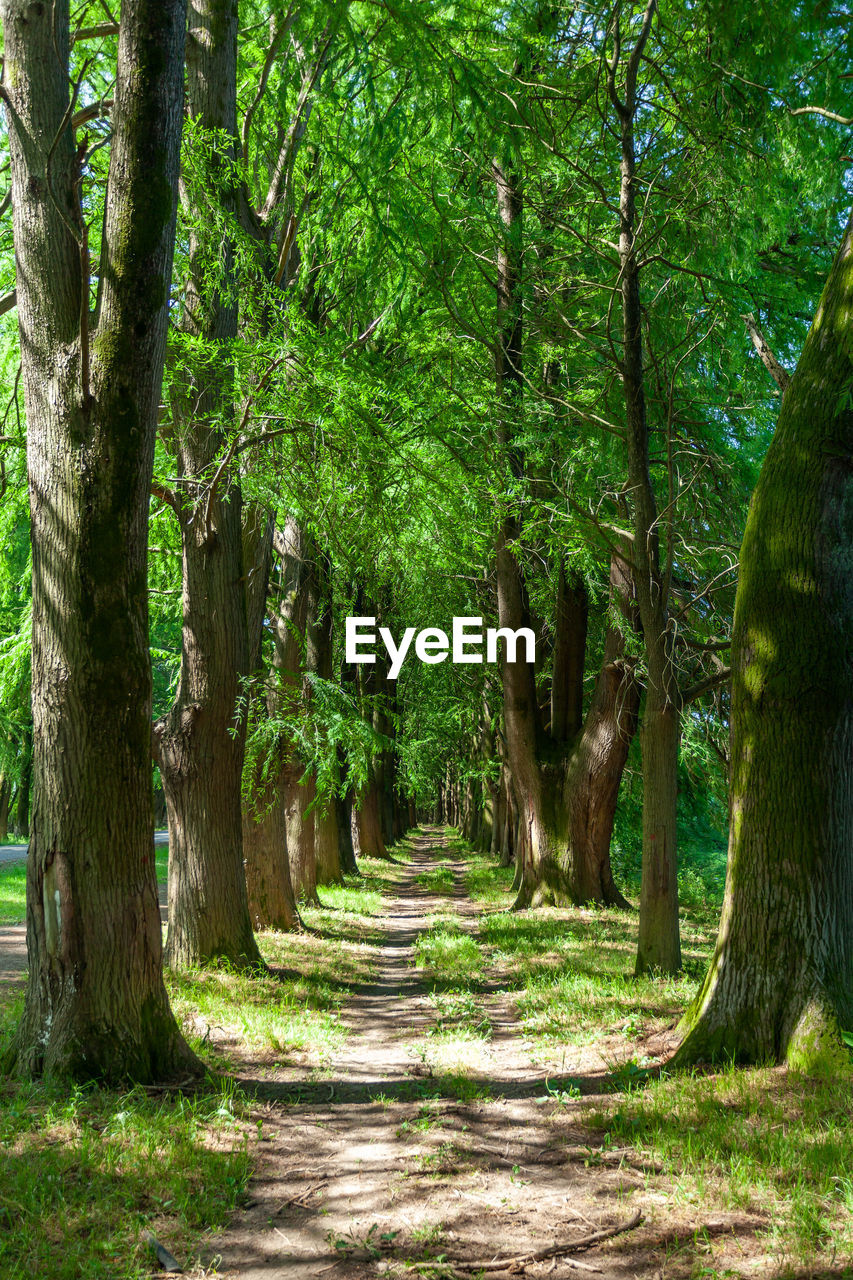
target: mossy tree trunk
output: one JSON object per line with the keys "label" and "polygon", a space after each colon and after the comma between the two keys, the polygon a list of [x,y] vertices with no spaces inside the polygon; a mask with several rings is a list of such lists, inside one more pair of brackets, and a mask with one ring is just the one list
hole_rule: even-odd
{"label": "mossy tree trunk", "polygon": [[178,0],[128,0],[122,11],[96,315],[89,308],[89,257],[79,195],[81,176],[70,117],[69,16],[67,0],[52,5],[3,0],[4,90],[10,143],[18,308],[27,419],[32,558],[33,813],[27,869],[27,936],[29,971],[25,1008],[12,1053],[20,1072],[153,1082],[201,1071],[171,1015],[162,976],[161,931],[152,843],[151,704],[146,579],[148,508],[168,317],[181,129],[185,6]]}
{"label": "mossy tree trunk", "polygon": [[733,632],[731,822],[726,893],[717,944],[705,982],[682,1025],[685,1035],[676,1060],[683,1063],[725,1057],[751,1062],[782,1061],[809,1071],[844,1061],[839,1032],[853,1030],[853,591],[853,218],[834,263],[794,375],[784,395],[778,425],[751,502],[741,553]]}

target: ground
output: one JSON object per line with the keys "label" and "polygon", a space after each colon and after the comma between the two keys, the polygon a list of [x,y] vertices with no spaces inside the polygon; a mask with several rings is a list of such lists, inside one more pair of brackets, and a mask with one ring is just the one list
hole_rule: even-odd
{"label": "ground", "polygon": [[[775,1070],[658,1079],[673,1044],[673,1026],[696,981],[711,941],[713,912],[684,915],[688,975],[679,981],[630,978],[636,916],[610,911],[508,913],[508,876],[466,849],[454,834],[425,827],[395,849],[396,864],[369,863],[367,875],[345,889],[325,889],[326,910],[307,914],[309,928],[303,935],[265,935],[261,942],[274,976],[255,980],[216,970],[172,980],[172,1001],[221,1083],[190,1101],[162,1093],[130,1104],[83,1098],[70,1108],[36,1094],[8,1105],[38,1117],[35,1126],[6,1124],[3,1147],[24,1156],[54,1152],[65,1199],[60,1208],[37,1197],[18,1168],[14,1198],[25,1217],[0,1260],[0,1275],[141,1276],[158,1267],[140,1232],[149,1230],[193,1275],[245,1280],[366,1280],[370,1277],[508,1275],[684,1278],[703,1276],[853,1276],[850,1081],[806,1081]],[[74,1204],[69,1184],[83,1165],[114,1194],[102,1152],[107,1139],[143,1167],[141,1183],[128,1199],[124,1173],[124,1220],[96,1227],[113,1245],[91,1251],[92,1213]],[[79,1246],[72,1271],[34,1240],[25,1220]],[[163,1136],[171,1125],[174,1148],[190,1125],[185,1161]],[[158,1200],[149,1184],[167,1187]]]}

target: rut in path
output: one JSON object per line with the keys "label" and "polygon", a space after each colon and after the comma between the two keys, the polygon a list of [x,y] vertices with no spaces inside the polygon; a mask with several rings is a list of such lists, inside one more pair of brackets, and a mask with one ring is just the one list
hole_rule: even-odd
{"label": "rut in path", "polygon": [[[350,1033],[323,1080],[243,1081],[263,1106],[266,1156],[250,1187],[250,1202],[215,1244],[219,1276],[243,1280],[305,1280],[320,1276],[343,1280],[386,1274],[419,1275],[403,1264],[441,1255],[460,1260],[525,1253],[624,1219],[641,1203],[631,1194],[645,1183],[641,1174],[624,1167],[588,1168],[589,1135],[579,1126],[571,1105],[557,1105],[548,1092],[545,1074],[525,1049],[509,1008],[494,995],[480,994],[478,1003],[493,1025],[491,1041],[481,1046],[481,1062],[474,1077],[450,1085],[424,1066],[436,1012],[414,963],[413,947],[431,912],[455,910],[462,928],[476,928],[475,908],[464,892],[464,863],[452,863],[455,887],[449,900],[419,886],[417,877],[445,853],[438,830],[415,834],[398,896],[388,907],[381,967],[375,982],[355,993],[342,1017]],[[615,1278],[643,1274],[635,1243],[632,1257],[617,1240],[583,1256],[587,1261],[560,1259],[529,1265],[526,1275],[576,1275],[581,1270]]]}

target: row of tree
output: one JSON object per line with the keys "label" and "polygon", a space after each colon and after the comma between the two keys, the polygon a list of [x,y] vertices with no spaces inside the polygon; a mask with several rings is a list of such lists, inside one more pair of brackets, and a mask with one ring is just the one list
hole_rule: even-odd
{"label": "row of tree", "polygon": [[[271,13],[218,0],[127,0],[118,22],[103,4],[44,9],[4,0],[4,97],[11,178],[7,210],[4,454],[0,793],[32,827],[27,879],[30,986],[15,1052],[20,1069],[153,1079],[198,1070],[167,1007],[151,834],[153,757],[170,833],[168,965],[261,965],[255,931],[299,927],[298,903],[354,868],[357,851],[379,856],[419,815],[453,823],[516,869],[517,907],[594,902],[626,907],[610,859],[626,771],[641,777],[643,851],[637,972],[679,970],[678,789],[691,779],[724,827],[732,717],[732,856],[720,944],[681,1053],[789,1057],[851,1026],[850,828],[846,805],[846,461],[849,456],[849,244],[845,240],[793,380],[789,380],[849,202],[838,110],[850,61],[846,7],[766,15],[754,6],[703,4],[675,13],[637,5],[295,3]],[[372,614],[396,633],[470,615],[537,635],[536,661],[466,666],[345,664],[342,619]],[[782,417],[751,511],[738,581],[738,546],[781,395]]]}

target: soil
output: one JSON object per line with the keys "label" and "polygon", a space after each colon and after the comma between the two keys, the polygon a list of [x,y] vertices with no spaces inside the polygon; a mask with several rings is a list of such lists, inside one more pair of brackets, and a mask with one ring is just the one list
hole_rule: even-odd
{"label": "soil", "polygon": [[[233,1280],[360,1280],[383,1276],[471,1277],[488,1264],[487,1276],[574,1277],[586,1273],[608,1278],[692,1276],[710,1267],[740,1275],[762,1272],[761,1235],[769,1221],[742,1215],[705,1213],[688,1195],[674,1193],[673,1179],[629,1149],[614,1149],[588,1119],[590,1103],[602,1102],[608,1068],[600,1054],[587,1050],[557,1063],[545,1061],[523,1037],[510,996],[484,983],[476,998],[491,1024],[491,1037],[474,1044],[463,1075],[436,1072],[435,1006],[414,963],[413,944],[433,913],[456,912],[463,928],[476,929],[477,909],[464,893],[464,862],[453,863],[453,895],[429,893],[416,880],[435,861],[442,835],[426,828],[414,837],[397,898],[388,904],[379,972],[372,984],[355,992],[342,1017],[349,1032],[342,1050],[319,1068],[257,1063],[240,1081],[254,1097],[263,1135],[248,1201],[203,1256],[197,1277],[214,1274]],[[620,1234],[541,1261],[524,1261],[531,1252],[572,1244],[617,1227],[629,1227]],[[569,1096],[569,1079],[581,1085],[582,1097]]]}

